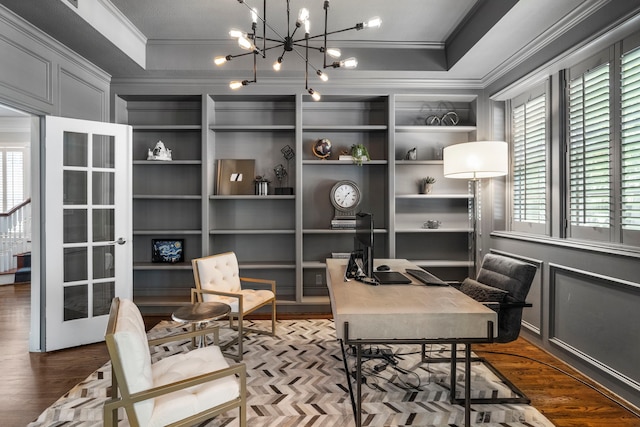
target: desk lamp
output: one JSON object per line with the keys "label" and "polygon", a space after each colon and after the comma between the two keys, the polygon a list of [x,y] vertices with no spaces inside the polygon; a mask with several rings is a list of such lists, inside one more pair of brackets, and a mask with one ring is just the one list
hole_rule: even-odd
{"label": "desk lamp", "polygon": [[474,272],[476,268],[476,242],[478,227],[478,219],[480,214],[479,187],[480,179],[508,175],[508,144],[503,141],[474,141],[476,142],[461,143],[445,147],[443,151],[443,169],[445,178],[466,179],[472,181],[472,201],[473,227],[472,248]]}

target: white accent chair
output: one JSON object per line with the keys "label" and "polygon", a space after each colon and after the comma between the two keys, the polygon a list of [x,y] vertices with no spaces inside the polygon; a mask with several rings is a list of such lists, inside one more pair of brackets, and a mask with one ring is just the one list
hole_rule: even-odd
{"label": "white accent chair", "polygon": [[[191,260],[196,287],[191,293],[191,302],[220,302],[228,304],[231,308],[231,312],[229,316],[229,327],[238,330],[238,336],[232,342],[227,344],[226,349],[237,341],[238,353],[226,355],[240,362],[243,357],[243,337],[247,332],[275,335],[276,331],[276,284],[274,280],[240,277],[239,272],[239,267],[236,255],[232,251]],[[271,332],[243,326],[243,321],[245,316],[264,306],[271,304]],[[248,283],[254,286],[268,286],[268,289],[251,289],[243,288],[242,283]],[[237,326],[233,325],[236,318],[238,322]]]}
{"label": "white accent chair", "polygon": [[130,425],[150,427],[163,426],[186,426],[201,423],[219,414],[238,408],[240,426],[246,426],[246,369],[244,363],[229,367],[218,346],[210,346],[170,356],[152,363],[149,346],[187,339],[206,333],[213,333],[217,337],[217,327],[186,333],[177,334],[164,338],[148,341],[142,317],[136,305],[131,300],[114,298],[105,337],[112,364],[112,398],[104,405],[104,425],[110,427],[118,425],[118,408],[124,408]]}

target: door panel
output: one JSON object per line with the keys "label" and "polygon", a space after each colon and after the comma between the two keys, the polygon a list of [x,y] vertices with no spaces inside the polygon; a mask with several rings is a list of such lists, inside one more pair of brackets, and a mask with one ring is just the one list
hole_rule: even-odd
{"label": "door panel", "polygon": [[129,126],[56,117],[46,117],[46,154],[44,218],[45,263],[45,350],[48,351],[96,342],[103,340],[111,301],[115,296],[132,298],[131,202],[131,189],[130,158],[131,130]]}

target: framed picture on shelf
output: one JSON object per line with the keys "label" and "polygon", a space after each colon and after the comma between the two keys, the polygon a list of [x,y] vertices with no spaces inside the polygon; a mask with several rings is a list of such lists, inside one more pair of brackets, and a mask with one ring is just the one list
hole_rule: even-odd
{"label": "framed picture on shelf", "polygon": [[152,262],[157,263],[179,263],[184,262],[184,239],[152,239]]}
{"label": "framed picture on shelf", "polygon": [[217,163],[216,195],[250,195],[254,194],[255,163],[255,159],[219,159]]}

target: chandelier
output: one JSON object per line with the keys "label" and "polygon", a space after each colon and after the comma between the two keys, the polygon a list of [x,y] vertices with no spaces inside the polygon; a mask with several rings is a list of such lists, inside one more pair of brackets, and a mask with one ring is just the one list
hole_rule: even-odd
{"label": "chandelier", "polygon": [[[263,16],[259,14],[256,8],[252,8],[243,0],[237,1],[250,10],[252,22],[251,31],[247,33],[236,29],[230,30],[229,35],[238,41],[238,45],[247,52],[235,55],[218,56],[214,59],[214,63],[219,66],[235,58],[249,55],[253,55],[253,80],[238,80],[230,82],[230,88],[235,90],[252,83],[257,83],[257,61],[258,55],[265,60],[267,51],[275,49],[282,50],[273,65],[275,71],[280,71],[286,54],[291,51],[305,61],[305,88],[314,100],[320,100],[320,93],[309,87],[309,68],[313,70],[320,80],[327,81],[329,76],[322,70],[329,68],[354,68],[358,65],[356,58],[352,57],[343,60],[339,60],[341,53],[339,49],[327,48],[327,36],[338,33],[354,30],[361,30],[365,28],[378,28],[381,24],[380,17],[375,17],[366,22],[359,23],[352,27],[334,31],[327,31],[329,4],[329,0],[324,0],[324,32],[315,36],[310,35],[310,17],[308,9],[304,8],[300,10],[294,25],[291,25],[290,16],[290,0],[286,0],[287,10],[287,35],[282,35],[266,21],[266,0],[263,0]],[[309,61],[309,48],[323,53],[323,64],[322,69],[314,67]],[[317,40],[322,38],[323,45],[320,47],[308,45],[310,40]],[[304,35],[296,39],[296,33],[300,28],[304,28]],[[267,28],[277,37],[267,37]],[[337,60],[330,59],[328,63],[328,56]],[[261,34],[257,31],[261,26]]]}

